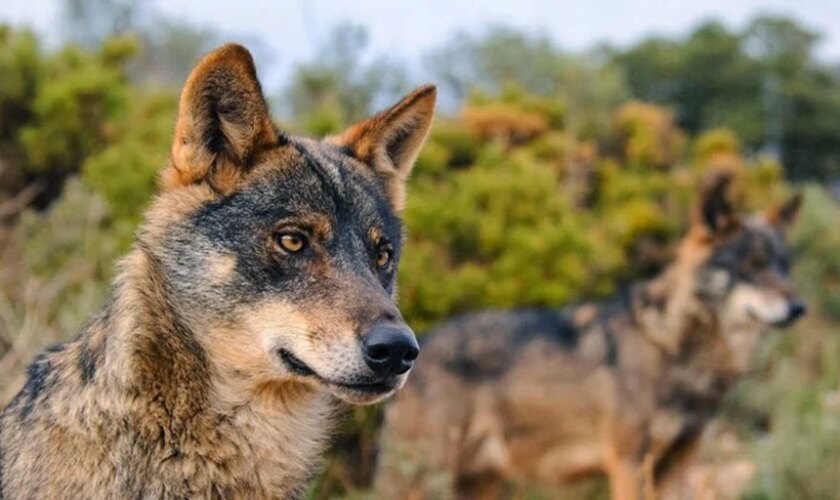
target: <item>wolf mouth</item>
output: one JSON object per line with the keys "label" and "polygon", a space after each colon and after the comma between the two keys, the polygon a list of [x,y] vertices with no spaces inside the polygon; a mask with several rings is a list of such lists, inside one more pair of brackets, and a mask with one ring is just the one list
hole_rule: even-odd
{"label": "wolf mouth", "polygon": [[317,379],[327,385],[367,394],[383,394],[394,390],[395,386],[386,382],[360,383],[349,383],[329,380],[321,376],[296,356],[286,349],[280,349],[278,352],[280,358],[290,371],[298,375],[312,377]]}
{"label": "wolf mouth", "polygon": [[301,360],[285,349],[280,349],[278,352],[281,359],[288,368],[294,373],[303,376],[314,376],[320,379],[314,370],[313,370]]}

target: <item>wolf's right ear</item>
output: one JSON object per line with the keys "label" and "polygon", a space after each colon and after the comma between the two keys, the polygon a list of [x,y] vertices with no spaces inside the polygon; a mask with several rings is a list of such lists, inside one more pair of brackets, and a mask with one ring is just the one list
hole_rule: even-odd
{"label": "wolf's right ear", "polygon": [[738,226],[739,222],[738,216],[732,205],[729,195],[729,189],[733,180],[733,174],[729,172],[718,172],[707,181],[700,197],[694,208],[692,216],[692,222],[695,227],[701,227],[711,236],[725,235]]}
{"label": "wolf's right ear", "polygon": [[332,143],[348,148],[351,154],[372,168],[375,174],[381,181],[391,205],[398,211],[402,209],[404,202],[404,184],[408,177],[431,126],[436,100],[436,86],[426,85],[418,88],[392,107],[352,126],[342,134],[328,139]]}
{"label": "wolf's right ear", "polygon": [[163,173],[161,181],[163,189],[203,182],[207,182],[214,190],[226,194],[236,186],[251,165],[253,158],[261,151],[277,145],[279,139],[270,118],[251,54],[241,45],[227,44],[206,55],[193,70],[187,80],[180,98],[179,111],[172,147],[170,165]]}

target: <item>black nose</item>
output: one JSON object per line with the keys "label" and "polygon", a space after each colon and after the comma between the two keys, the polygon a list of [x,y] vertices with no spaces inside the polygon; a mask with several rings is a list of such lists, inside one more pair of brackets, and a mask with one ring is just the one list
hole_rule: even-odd
{"label": "black nose", "polygon": [[789,307],[789,322],[797,319],[804,315],[807,311],[807,305],[803,302],[799,300],[795,300],[790,302]]}
{"label": "black nose", "polygon": [[419,346],[412,331],[405,327],[399,327],[388,325],[381,325],[374,328],[363,337],[363,352],[365,361],[372,371],[379,376],[391,376],[406,373],[412,366],[419,352]]}

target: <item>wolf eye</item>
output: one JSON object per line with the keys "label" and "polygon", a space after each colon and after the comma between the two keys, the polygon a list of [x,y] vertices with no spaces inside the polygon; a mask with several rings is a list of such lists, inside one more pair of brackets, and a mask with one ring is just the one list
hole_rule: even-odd
{"label": "wolf eye", "polygon": [[275,243],[283,250],[290,253],[297,253],[301,251],[306,247],[307,239],[305,235],[297,232],[277,232],[274,237]]}
{"label": "wolf eye", "polygon": [[378,251],[376,260],[376,264],[379,269],[385,269],[390,263],[393,256],[393,252],[390,248],[382,246]]}

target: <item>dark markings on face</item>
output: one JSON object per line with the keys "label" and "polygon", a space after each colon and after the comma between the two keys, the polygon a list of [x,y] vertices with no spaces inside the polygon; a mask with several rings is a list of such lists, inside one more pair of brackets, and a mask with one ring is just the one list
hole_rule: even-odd
{"label": "dark markings on face", "polygon": [[[717,248],[701,270],[700,279],[700,292],[711,297],[720,296],[739,283],[746,283],[758,286],[768,286],[779,280],[787,279],[790,269],[790,252],[781,234],[771,227],[757,223],[747,224],[727,241]],[[714,290],[710,282],[712,273],[724,271],[728,279],[725,287],[720,287],[720,290]]]}
{"label": "dark markings on face", "polygon": [[[353,160],[334,147],[325,144],[288,139],[283,152],[284,163],[259,174],[243,188],[230,196],[205,206],[183,223],[183,227],[171,233],[168,240],[171,279],[188,296],[192,293],[194,300],[206,300],[206,285],[195,281],[206,277],[206,257],[215,254],[232,255],[236,260],[235,271],[227,282],[218,285],[215,291],[226,304],[233,305],[252,302],[273,294],[281,294],[289,301],[322,301],[337,300],[339,282],[363,282],[368,289],[391,295],[393,289],[402,236],[400,222],[375,181],[361,174]],[[304,249],[294,253],[284,252],[271,244],[273,234],[286,230],[302,233],[308,240]],[[376,268],[377,244],[386,242],[393,253],[392,264],[385,269]],[[382,241],[371,241],[372,228]],[[326,226],[330,230],[324,235],[316,226]]]}

